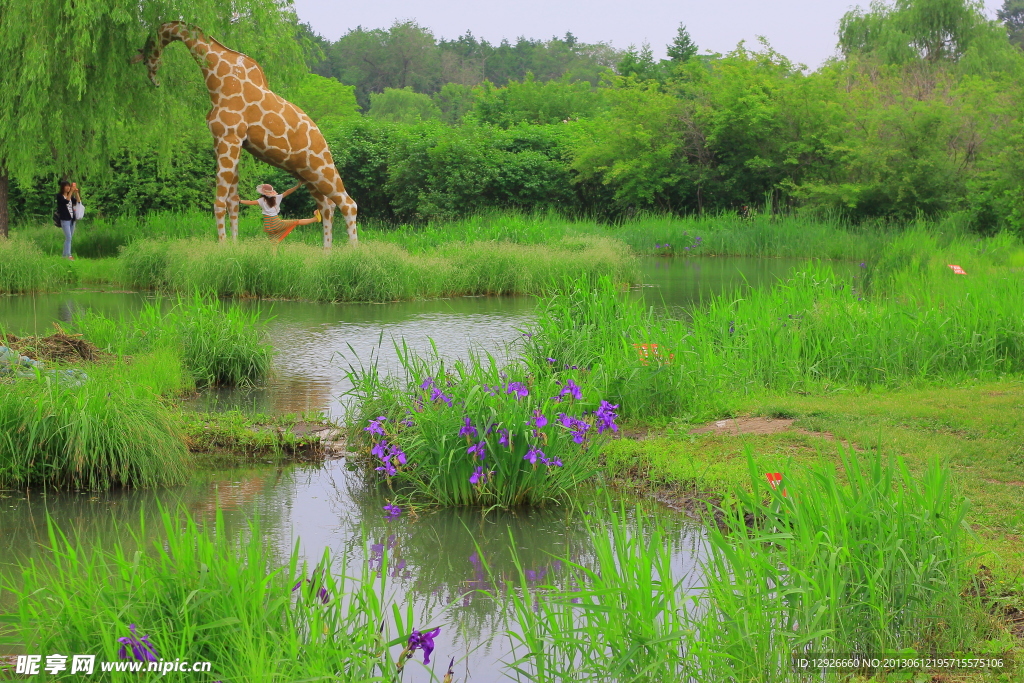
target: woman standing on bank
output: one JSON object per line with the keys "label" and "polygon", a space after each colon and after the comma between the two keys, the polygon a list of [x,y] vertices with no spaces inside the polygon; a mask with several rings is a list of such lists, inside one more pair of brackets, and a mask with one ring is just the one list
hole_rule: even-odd
{"label": "woman standing on bank", "polygon": [[75,206],[81,202],[80,194],[76,184],[65,180],[59,183],[60,192],[56,196],[56,213],[65,237],[63,257],[73,261],[71,251],[72,239],[75,229]]}

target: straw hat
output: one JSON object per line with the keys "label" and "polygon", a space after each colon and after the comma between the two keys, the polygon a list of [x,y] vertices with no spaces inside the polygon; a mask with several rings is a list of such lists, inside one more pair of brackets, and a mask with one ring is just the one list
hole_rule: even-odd
{"label": "straw hat", "polygon": [[268,183],[263,183],[265,184],[258,185],[256,189],[257,193],[266,196],[274,196],[277,194],[272,185]]}

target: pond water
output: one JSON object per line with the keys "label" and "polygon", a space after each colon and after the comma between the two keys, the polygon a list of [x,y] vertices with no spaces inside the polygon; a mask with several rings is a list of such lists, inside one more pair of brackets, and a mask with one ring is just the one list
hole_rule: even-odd
{"label": "pond water", "polygon": [[[492,590],[479,559],[482,554],[497,577],[515,577],[509,536],[532,584],[557,582],[564,569],[556,558],[563,557],[586,563],[590,552],[582,518],[565,508],[482,514],[478,511],[442,510],[386,522],[380,494],[361,486],[357,475],[346,470],[343,461],[330,461],[318,467],[296,465],[198,473],[188,486],[154,491],[117,491],[99,494],[0,491],[0,574],[4,561],[33,554],[46,537],[46,514],[53,516],[67,531],[80,535],[85,545],[106,546],[138,525],[140,511],[154,522],[160,506],[171,510],[181,505],[199,518],[210,520],[219,507],[230,530],[240,531],[251,516],[259,515],[267,540],[284,555],[301,539],[301,553],[314,565],[327,547],[357,576],[364,565],[378,566],[387,548],[391,591],[403,602],[412,601],[420,626],[443,625],[435,656],[438,681],[450,656],[460,660],[459,681],[488,681],[501,679],[499,661],[509,653],[498,603],[474,590]],[[384,372],[398,367],[391,340],[404,339],[414,350],[427,351],[431,338],[445,357],[463,357],[472,349],[501,354],[531,319],[535,301],[527,297],[464,297],[451,299],[383,304],[323,304],[304,302],[273,302],[268,332],[277,353],[270,382],[256,391],[207,393],[197,402],[201,408],[232,407],[274,414],[314,410],[341,417],[346,368],[377,357]],[[654,306],[689,307],[702,298],[744,283],[769,283],[785,275],[800,261],[745,259],[650,259],[644,260],[644,285],[635,293]],[[53,322],[69,323],[75,308],[88,307],[113,316],[142,307],[146,294],[74,291],[57,294],[0,298],[0,330],[20,334],[49,334]],[[633,532],[638,518],[658,518],[669,531],[678,577],[693,576],[703,543],[703,532],[681,515],[634,500],[627,508]],[[407,681],[431,680],[422,666],[408,667]],[[609,507],[604,498],[593,505]]]}
{"label": "pond water", "polygon": [[[269,340],[277,351],[270,380],[262,387],[246,390],[216,390],[204,393],[196,402],[196,407],[203,410],[235,409],[276,415],[318,410],[335,419],[343,417],[345,392],[352,387],[344,375],[350,366],[358,367],[377,359],[382,372],[395,371],[399,366],[393,343],[402,339],[411,349],[426,353],[432,339],[443,356],[450,358],[466,356],[470,349],[504,356],[506,345],[520,339],[520,330],[530,322],[535,303],[532,297],[462,297],[446,299],[378,304],[339,304],[285,301],[241,303],[246,306],[259,306],[272,317],[268,326]],[[773,283],[807,261],[791,259],[718,258],[647,258],[642,261],[643,286],[634,293],[652,305],[686,309],[704,298],[746,283],[754,285]],[[86,307],[110,316],[139,309],[150,294],[71,291],[58,294],[0,297],[0,330],[17,334],[50,334],[53,322],[68,325],[76,309]]]}

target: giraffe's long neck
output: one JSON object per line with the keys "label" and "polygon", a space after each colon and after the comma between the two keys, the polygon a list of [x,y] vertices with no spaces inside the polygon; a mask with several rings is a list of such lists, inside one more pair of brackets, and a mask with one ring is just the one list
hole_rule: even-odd
{"label": "giraffe's long neck", "polygon": [[151,77],[154,78],[162,59],[162,54],[167,45],[175,41],[180,41],[184,43],[203,72],[204,77],[208,77],[215,66],[217,55],[217,51],[210,40],[197,28],[181,22],[168,22],[159,28],[156,41],[149,55],[147,62]]}

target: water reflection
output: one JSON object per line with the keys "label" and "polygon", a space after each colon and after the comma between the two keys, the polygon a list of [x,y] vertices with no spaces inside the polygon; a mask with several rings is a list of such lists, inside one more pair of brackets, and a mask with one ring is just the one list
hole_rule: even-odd
{"label": "water reflection", "polygon": [[[380,491],[365,487],[357,473],[349,472],[341,460],[320,467],[298,466],[228,470],[204,474],[188,485],[174,489],[88,493],[0,492],[0,573],[11,572],[9,561],[28,558],[45,559],[48,514],[86,547],[108,548],[119,539],[130,553],[139,545],[160,542],[159,510],[184,506],[196,519],[212,522],[218,510],[223,514],[226,532],[235,537],[247,533],[249,519],[259,517],[265,541],[283,559],[299,541],[301,555],[312,568],[328,547],[350,576],[359,576],[364,565],[375,571],[386,567],[386,595],[401,605],[412,604],[418,626],[444,625],[437,642],[437,661],[446,665],[450,655],[464,661],[474,680],[497,680],[499,660],[509,653],[502,610],[509,582],[519,591],[520,576],[513,555],[517,555],[527,590],[540,591],[544,585],[568,586],[568,570],[561,558],[592,568],[595,558],[583,520],[597,518],[586,513],[608,505],[605,500],[584,501],[580,515],[565,507],[483,514],[478,510],[442,509],[388,520],[381,509],[386,500]],[[668,530],[677,576],[692,575],[703,544],[701,532],[674,513],[642,505],[629,508],[627,519],[633,534],[637,533],[637,519],[658,517]],[[422,668],[410,667],[406,681],[429,680]],[[140,514],[147,519],[143,538]],[[0,612],[12,605],[0,603]]]}

